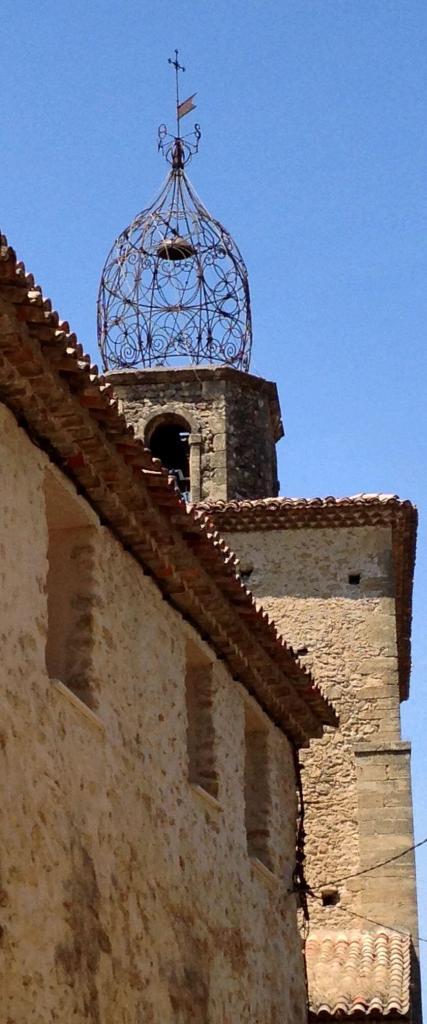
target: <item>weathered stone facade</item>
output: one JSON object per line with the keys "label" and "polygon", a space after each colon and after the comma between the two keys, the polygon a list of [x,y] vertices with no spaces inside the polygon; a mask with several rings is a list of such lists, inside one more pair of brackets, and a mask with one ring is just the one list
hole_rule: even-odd
{"label": "weathered stone facade", "polygon": [[[239,556],[244,580],[305,664],[309,665],[339,711],[340,729],[330,730],[301,754],[305,803],[306,874],[316,898],[309,898],[311,927],[338,933],[342,928],[372,930],[377,924],[410,931],[413,941],[411,1014],[414,1020],[420,1020],[419,976],[417,958],[417,914],[414,852],[371,872],[358,874],[412,846],[414,841],[410,771],[410,744],[401,740],[399,666],[396,637],[396,567],[391,525],[310,527],[310,510],[306,510],[306,527],[286,528],[285,517],[271,529],[250,529],[250,511],[242,509],[243,528],[225,533],[226,539]],[[222,530],[227,513],[217,506]],[[215,521],[215,506],[210,510]]]}
{"label": "weathered stone facade", "polygon": [[[408,744],[400,742],[399,694],[390,528],[358,527],[354,528],[281,530],[231,533],[226,538],[241,559],[243,569],[250,574],[247,584],[324,686],[340,713],[340,729],[311,744],[303,756],[307,841],[307,875],[309,883],[320,892],[321,886],[397,853],[412,843],[412,820],[408,768]],[[362,876],[339,884],[339,902],[334,906],[314,901],[310,909],[313,923],[338,927],[355,923],[345,912],[346,908],[416,931],[416,909],[412,854],[408,859],[366,876]],[[348,580],[360,576],[359,584]]]}
{"label": "weathered stone facade", "polygon": [[178,416],[188,423],[190,434],[190,466],[191,500],[262,497],[278,493],[277,468],[275,444],[283,434],[276,385],[225,366],[198,366],[184,369],[164,369],[112,372],[106,375],[122,402],[127,420],[134,425],[137,435],[148,441],[147,433],[154,422],[164,421],[169,417]]}
{"label": "weathered stone facade", "polygon": [[[184,414],[206,452],[218,428],[224,444],[220,474],[211,473],[209,462],[201,460],[201,491],[219,506],[206,502],[199,507],[209,513],[240,560],[243,578],[285,638],[313,672],[339,711],[341,727],[314,741],[302,755],[305,814],[307,879],[317,895],[310,900],[311,927],[331,929],[372,928],[376,923],[407,929],[416,937],[417,917],[414,857],[412,853],[375,871],[358,874],[412,845],[413,835],[409,745],[400,739],[400,699],[407,695],[410,624],[405,608],[405,559],[411,561],[410,546],[399,551],[399,567],[391,522],[381,519],[319,527],[316,508],[296,530],[288,523],[257,529],[257,499],[276,494],[268,474],[277,433],[255,419],[241,401],[247,385],[247,375],[232,373],[233,389],[226,390],[227,373],[196,368],[192,371],[131,372],[131,378],[139,383],[128,385],[124,374],[117,377],[124,407],[143,437],[150,415],[174,412]],[[412,965],[414,1019],[418,1012],[417,965]],[[259,461],[268,472],[260,490],[252,466]],[[202,407],[203,373],[211,374],[207,390],[213,404]],[[227,472],[226,446],[232,440],[231,472]],[[259,447],[259,430],[264,431],[264,448]],[[227,528],[227,501],[230,505],[231,526]],[[199,491],[196,485],[191,496],[194,502]],[[275,422],[280,423],[280,412],[275,409]],[[192,477],[198,481],[193,460]],[[261,518],[263,502],[258,503]]]}
{"label": "weathered stone facade", "polygon": [[[5,835],[0,866],[0,937],[3,947],[3,990],[8,1024],[70,1020],[98,1024],[205,1021],[213,1024],[301,1022],[306,1019],[306,988],[296,920],[295,876],[296,750],[316,736],[303,759],[307,863],[314,958],[342,928],[351,947],[346,968],[355,982],[354,945],[386,957],[397,995],[353,986],[337,1004],[322,975],[316,992],[334,1015],[376,1011],[408,1017],[408,942],[393,943],[383,924],[416,932],[415,880],[412,854],[366,875],[358,873],[412,844],[409,747],[400,740],[399,697],[407,696],[414,522],[396,547],[395,531],[378,502],[371,519],[321,523],[322,502],[299,504],[299,524],[285,522],[290,501],[272,503],[284,510],[283,522],[259,526],[258,511],[270,503],[244,500],[277,493],[274,442],[282,434],[275,385],[225,367],[110,375],[139,437],[147,438],[155,418],[179,417],[191,431],[191,498],[235,499],[231,527],[215,505],[189,509],[120,414],[115,397],[4,241],[0,249],[0,395],[10,408],[1,408],[2,601],[4,710],[0,741],[3,766]],[[309,672],[269,624],[265,610],[337,704],[342,726]],[[237,580],[235,557],[205,515],[208,510],[240,557],[242,577],[255,592],[262,612]],[[375,940],[352,940],[355,917],[360,929],[375,931]],[[417,976],[412,969],[412,1018],[417,1018]]]}
{"label": "weathered stone facade", "polygon": [[[296,800],[291,745],[195,631],[163,599],[158,589],[45,455],[17,425],[11,411],[1,407],[0,497],[2,529],[2,709],[1,744],[3,800],[1,868],[2,1020],[19,1024],[71,1021],[94,1024],[165,1022],[281,1021],[302,1022],[306,1019],[305,983],[294,900],[286,895],[294,862]],[[189,782],[185,680],[189,644],[212,669],[210,758],[214,756],[218,798]],[[245,719],[248,706],[267,739],[268,762],[270,870],[248,855],[244,800],[245,772]],[[50,678],[45,660],[55,664],[54,646],[59,634],[64,646],[61,671],[67,680]],[[60,557],[67,557],[62,581],[49,567],[55,563],[61,531]],[[69,605],[55,606],[55,597],[68,591]],[[67,638],[62,623],[71,613],[73,628]],[[66,566],[74,563],[77,571],[67,574]]]}

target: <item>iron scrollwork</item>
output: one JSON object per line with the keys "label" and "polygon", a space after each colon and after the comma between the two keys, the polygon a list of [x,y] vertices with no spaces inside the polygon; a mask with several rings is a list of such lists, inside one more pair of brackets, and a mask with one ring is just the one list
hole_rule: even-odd
{"label": "iron scrollwork", "polygon": [[200,136],[199,125],[191,135],[183,138],[169,136],[164,125],[159,128],[159,146],[172,168],[159,195],[150,207],[140,213],[117,239],[110,252],[103,271],[98,298],[98,334],[104,369],[151,367],[178,364],[225,363],[246,371],[249,367],[252,337],[249,286],[246,267],[236,244],[221,224],[207,212],[187,178],[184,167],[198,147]]}

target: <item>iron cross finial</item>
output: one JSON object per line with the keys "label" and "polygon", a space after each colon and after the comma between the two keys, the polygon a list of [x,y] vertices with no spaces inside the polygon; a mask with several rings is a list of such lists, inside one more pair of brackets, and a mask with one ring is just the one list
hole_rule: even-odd
{"label": "iron cross finial", "polygon": [[180,130],[178,113],[179,103],[179,81],[178,79],[179,71],[185,72],[185,67],[180,65],[178,59],[179,52],[178,49],[175,49],[175,59],[168,58],[168,63],[175,68],[176,84],[176,96],[177,118],[177,133],[178,139],[180,136]]}
{"label": "iron cross finial", "polygon": [[185,73],[185,67],[181,66],[178,61],[178,56],[179,52],[176,48],[175,51],[175,61],[171,58],[168,59],[168,63],[175,67],[176,73],[177,75],[179,70],[180,70]]}
{"label": "iron cross finial", "polygon": [[165,124],[161,124],[158,131],[158,149],[162,151],[174,171],[181,171],[186,163],[197,152],[201,134],[199,125],[195,124],[193,132],[181,137],[180,120],[196,108],[194,101],[197,94],[195,93],[180,102],[179,89],[179,72],[185,72],[186,68],[179,63],[179,50],[175,49],[175,58],[168,58],[168,63],[175,69],[176,87],[176,135],[170,135]]}

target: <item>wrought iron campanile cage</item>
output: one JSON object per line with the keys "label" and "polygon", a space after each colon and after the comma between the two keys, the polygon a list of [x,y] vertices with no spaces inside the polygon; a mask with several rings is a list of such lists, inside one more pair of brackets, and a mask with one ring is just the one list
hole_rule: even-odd
{"label": "wrought iron campanile cage", "polygon": [[252,338],[249,288],[246,267],[236,244],[221,224],[210,215],[199,199],[185,172],[185,166],[197,150],[200,138],[199,126],[190,136],[180,137],[179,122],[176,136],[169,136],[164,125],[159,128],[159,147],[172,167],[159,195],[118,237],[109,254],[102,274],[98,302],[98,339],[105,369],[140,368],[179,364],[222,363],[248,371]]}

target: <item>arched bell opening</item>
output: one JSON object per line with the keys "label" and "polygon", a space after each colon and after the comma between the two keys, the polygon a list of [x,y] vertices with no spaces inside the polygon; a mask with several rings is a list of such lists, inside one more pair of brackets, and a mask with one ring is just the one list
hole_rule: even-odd
{"label": "arched bell opening", "polygon": [[190,501],[190,450],[189,439],[191,427],[183,418],[169,414],[159,422],[158,420],[147,432],[146,442],[154,456],[160,460],[174,478],[184,499]]}

